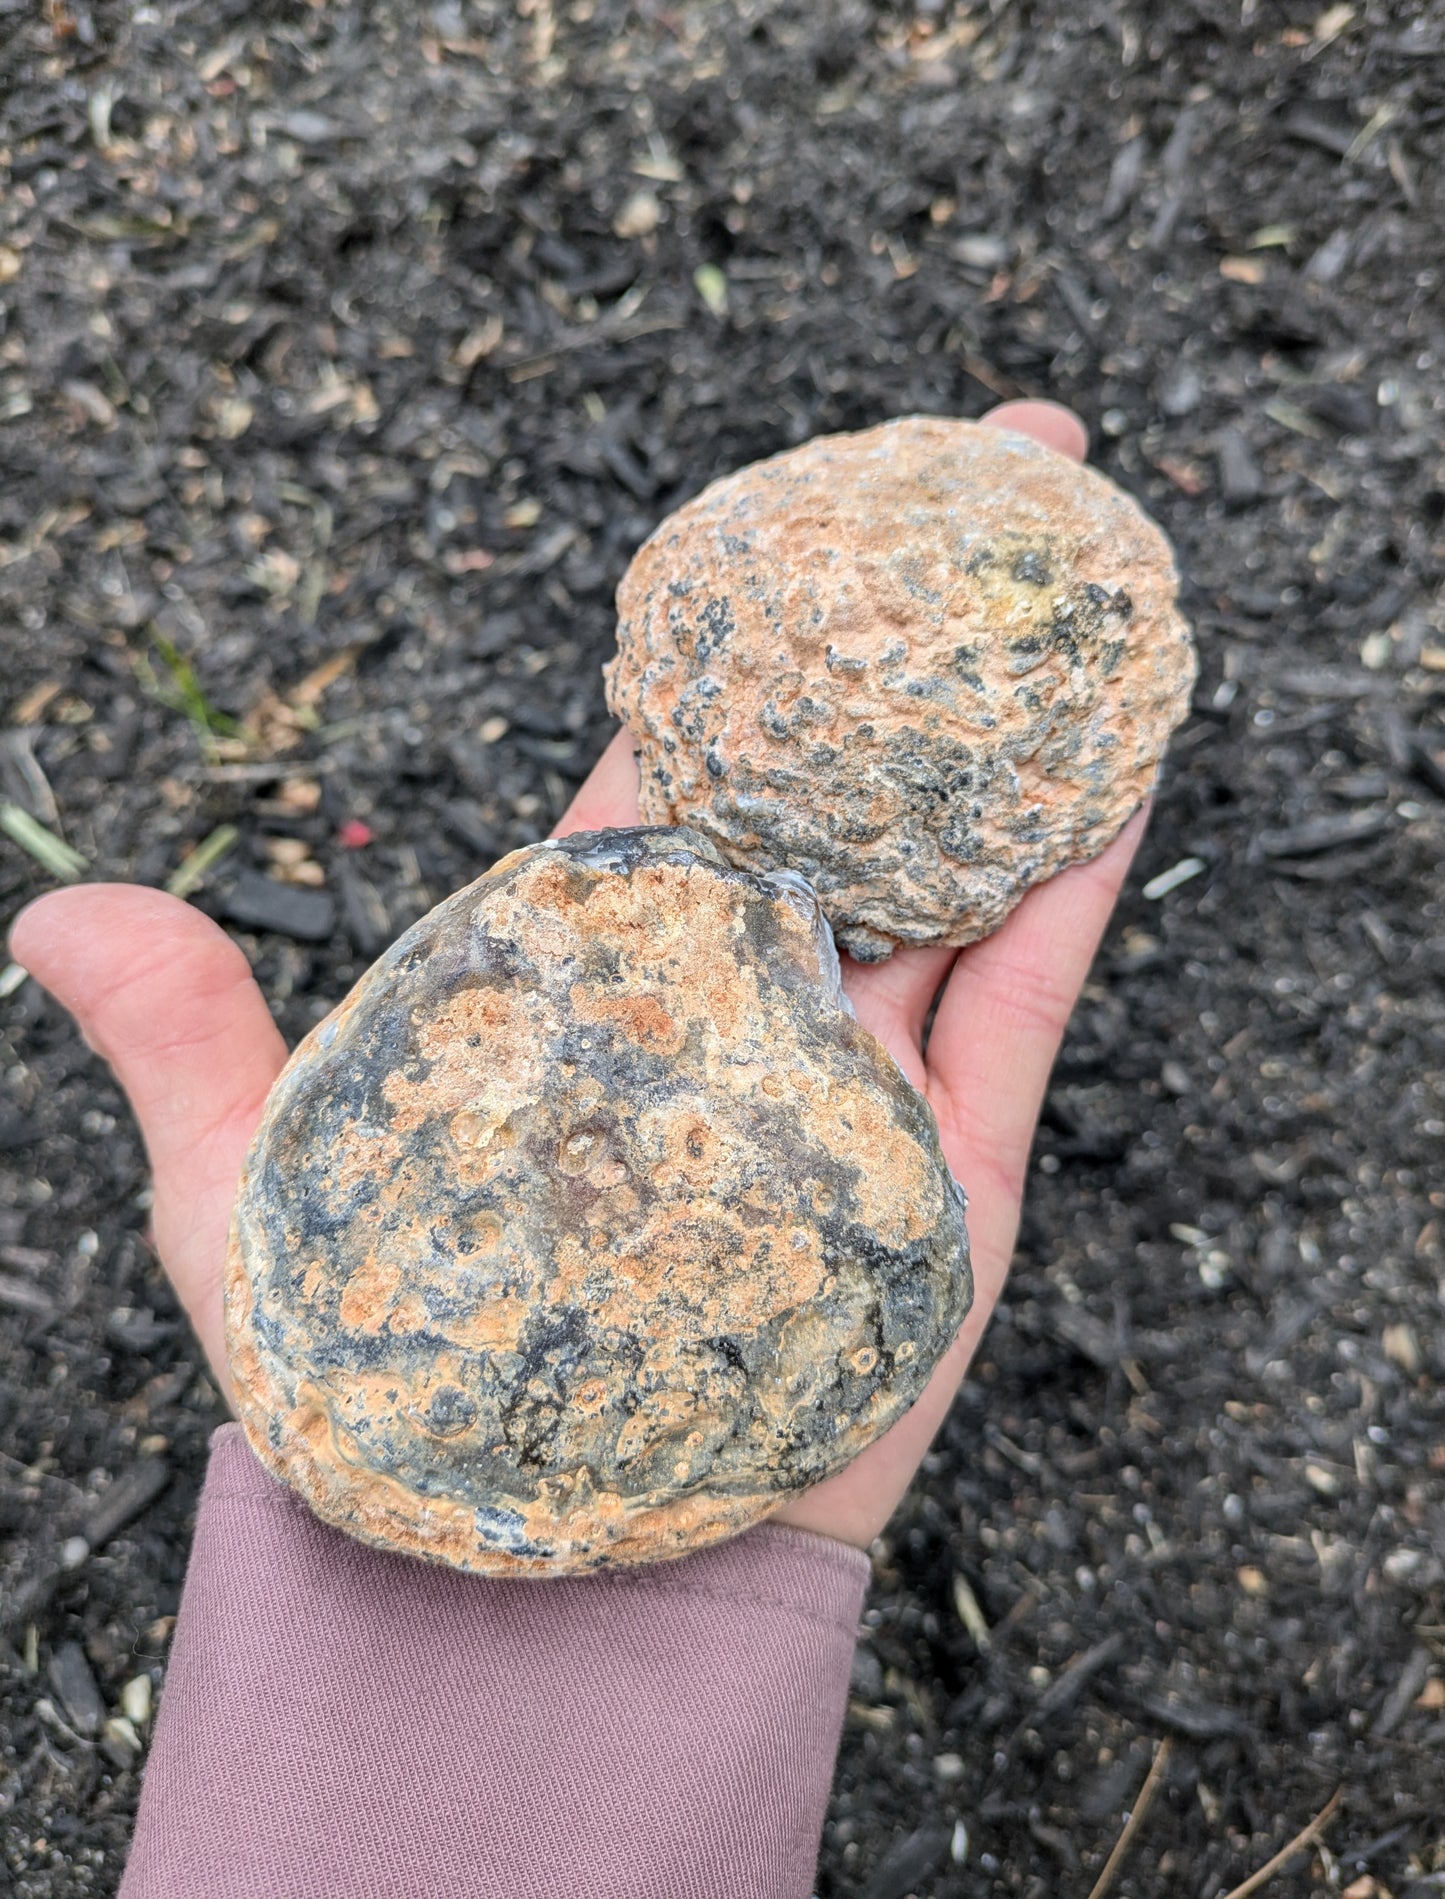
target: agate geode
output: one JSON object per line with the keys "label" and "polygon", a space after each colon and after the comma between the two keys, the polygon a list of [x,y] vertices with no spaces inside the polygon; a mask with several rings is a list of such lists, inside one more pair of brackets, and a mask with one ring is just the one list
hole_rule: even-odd
{"label": "agate geode", "polygon": [[1132,499],[1104,477],[1022,436],[966,422],[920,415],[854,434],[821,438],[719,480],[662,523],[637,554],[618,591],[618,655],[608,668],[608,701],[640,745],[642,820],[686,824],[705,832],[733,863],[760,871],[787,865],[814,885],[841,945],[862,960],[880,960],[902,943],[965,944],[993,930],[1031,885],[1101,851],[1149,792],[1169,733],[1186,715],[1196,666],[1188,630],[1174,607],[1177,579],[1169,544]]}
{"label": "agate geode", "polygon": [[297,1050],[270,1097],[243,1174],[227,1270],[227,1334],[241,1417],[256,1452],[326,1520],[365,1540],[480,1572],[551,1574],[680,1555],[738,1531],[854,1458],[916,1399],[971,1303],[963,1196],[946,1167],[931,1110],[843,999],[831,935],[806,884],[738,871],[687,829],[641,829],[574,836],[514,853],[408,930]]}

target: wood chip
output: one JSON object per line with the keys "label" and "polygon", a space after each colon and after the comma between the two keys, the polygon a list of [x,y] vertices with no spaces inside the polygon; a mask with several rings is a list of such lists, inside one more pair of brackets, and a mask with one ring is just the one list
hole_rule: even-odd
{"label": "wood chip", "polygon": [[1116,1660],[1128,1644],[1124,1634],[1116,1633],[1095,1644],[1071,1661],[1039,1698],[1028,1718],[1031,1726],[1056,1717],[1075,1703],[1090,1680]]}
{"label": "wood chip", "polygon": [[1389,827],[1392,815],[1388,806],[1379,806],[1338,814],[1325,814],[1289,827],[1261,831],[1258,836],[1259,847],[1266,856],[1278,858],[1311,855],[1362,842],[1378,835]]}
{"label": "wood chip", "polygon": [[83,1528],[84,1538],[92,1551],[100,1549],[151,1505],[169,1485],[171,1473],[168,1462],[160,1457],[140,1459],[118,1475],[93,1509]]}
{"label": "wood chip", "polygon": [[47,1672],[50,1683],[68,1720],[77,1733],[91,1738],[100,1733],[106,1718],[106,1707],[84,1651],[78,1642],[63,1643],[52,1655]]}
{"label": "wood chip", "polygon": [[58,1308],[50,1297],[38,1286],[9,1274],[0,1274],[0,1305],[48,1322],[57,1316]]}
{"label": "wood chip", "polygon": [[1430,1651],[1423,1646],[1417,1646],[1407,1660],[1371,1728],[1371,1738],[1378,1741],[1386,1739],[1395,1732],[1429,1679],[1432,1660]]}
{"label": "wood chip", "polygon": [[24,726],[37,722],[50,704],[63,690],[64,681],[52,679],[43,681],[17,701],[10,714],[10,723],[17,726]]}
{"label": "wood chip", "polygon": [[955,1607],[961,1622],[970,1636],[980,1654],[987,1655],[991,1646],[991,1637],[986,1618],[968,1581],[961,1573],[955,1573],[953,1580],[953,1590]]}

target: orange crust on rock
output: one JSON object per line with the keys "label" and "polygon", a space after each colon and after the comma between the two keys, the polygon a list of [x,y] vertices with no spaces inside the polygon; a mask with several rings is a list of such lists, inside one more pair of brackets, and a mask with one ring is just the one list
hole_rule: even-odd
{"label": "orange crust on rock", "polygon": [[296,1050],[271,1095],[242,1176],[226,1271],[227,1339],[242,1421],[259,1456],[326,1520],[367,1541],[488,1574],[547,1575],[675,1557],[733,1534],[848,1461],[914,1401],[971,1300],[962,1196],[944,1164],[931,1111],[841,1000],[831,940],[805,885],[738,873],[689,832],[638,830],[572,838],[514,854],[413,927]]}
{"label": "orange crust on rock", "polygon": [[1104,477],[1020,435],[942,417],[914,416],[851,435],[823,437],[717,481],[661,524],[637,554],[618,590],[618,654],[606,669],[609,705],[639,742],[643,822],[690,824],[711,838],[731,862],[758,871],[787,865],[814,884],[840,943],[862,960],[879,960],[901,943],[965,944],[992,931],[1031,885],[1101,851],[1148,794],[1170,731],[1186,716],[1196,667],[1189,632],[1175,608],[1177,578],[1168,542],[1132,499]]}

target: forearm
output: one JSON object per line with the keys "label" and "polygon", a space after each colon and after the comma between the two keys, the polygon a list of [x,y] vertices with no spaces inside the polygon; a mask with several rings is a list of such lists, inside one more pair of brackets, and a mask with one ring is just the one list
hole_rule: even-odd
{"label": "forearm", "polygon": [[859,1552],[806,1533],[767,1526],[682,1562],[558,1582],[493,1582],[370,1550],[323,1526],[256,1464],[237,1426],[217,1433],[122,1899],[322,1899],[431,1899],[431,1895],[583,1899],[793,1899],[809,1893],[868,1565]]}

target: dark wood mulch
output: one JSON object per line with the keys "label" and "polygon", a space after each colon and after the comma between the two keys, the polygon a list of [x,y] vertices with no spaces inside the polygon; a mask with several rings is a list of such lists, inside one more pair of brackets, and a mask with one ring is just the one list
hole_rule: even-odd
{"label": "dark wood mulch", "polygon": [[[1432,1895],[1445,1884],[1445,1001],[1445,466],[1441,459],[1445,9],[1395,0],[1101,0],[910,6],[531,0],[530,6],[0,0],[0,611],[5,667],[0,796],[69,841],[96,875],[161,882],[223,825],[238,833],[194,895],[237,930],[288,1034],[304,1031],[396,931],[501,851],[546,830],[602,745],[612,589],[639,538],[711,475],[810,435],[921,408],[974,415],[999,395],[1057,394],[1089,417],[1103,467],[1145,500],[1178,542],[1204,658],[1195,716],[1175,747],[1142,863],[1074,1024],[1049,1100],[1018,1270],[975,1377],[882,1544],[818,1878],[824,1899],[1088,1892],[1163,1739],[1170,1757],[1112,1891],[1219,1899],[1343,1790],[1325,1839],[1274,1877],[1272,1894]],[[139,1758],[109,1719],[138,1675],[160,1685],[214,1397],[145,1242],[145,1158],[116,1088],[58,1013],[25,983],[0,1004],[0,1572],[9,1646],[0,1653],[1,1882],[21,1899],[110,1893],[137,1796]],[[0,897],[8,914],[49,879],[3,838]],[[1197,874],[1152,898],[1149,882],[1190,858]]]}

